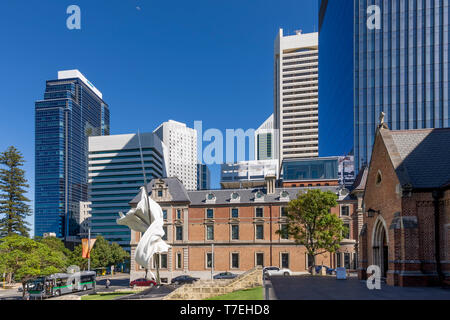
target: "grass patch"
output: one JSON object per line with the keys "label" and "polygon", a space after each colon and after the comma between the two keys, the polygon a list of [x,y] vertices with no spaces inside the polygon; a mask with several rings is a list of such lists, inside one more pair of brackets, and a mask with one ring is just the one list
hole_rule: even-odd
{"label": "grass patch", "polygon": [[262,287],[258,287],[256,288],[238,291],[224,295],[214,297],[206,299],[204,300],[239,300],[243,301],[248,300],[263,300],[263,289]]}
{"label": "grass patch", "polygon": [[114,293],[97,294],[93,295],[86,295],[81,297],[81,300],[112,300],[118,297],[125,296],[131,294],[133,294],[133,292],[128,292],[130,293],[124,292],[116,293],[112,292]]}

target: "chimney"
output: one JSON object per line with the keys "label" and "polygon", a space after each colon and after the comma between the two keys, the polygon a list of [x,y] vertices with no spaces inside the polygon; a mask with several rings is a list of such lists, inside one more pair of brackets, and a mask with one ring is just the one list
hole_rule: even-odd
{"label": "chimney", "polygon": [[274,175],[266,175],[265,179],[266,185],[266,191],[268,195],[272,195],[275,194],[275,190],[276,176]]}

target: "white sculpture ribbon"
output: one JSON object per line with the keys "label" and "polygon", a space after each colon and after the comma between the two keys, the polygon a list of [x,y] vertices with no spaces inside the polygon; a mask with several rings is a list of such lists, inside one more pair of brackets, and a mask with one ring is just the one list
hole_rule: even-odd
{"label": "white sculpture ribbon", "polygon": [[[144,233],[138,244],[135,255],[135,261],[144,268],[148,269],[152,258],[154,254],[167,253],[170,246],[162,240],[165,234],[163,228],[164,220],[162,210],[158,203],[157,203],[147,195],[144,187],[142,187],[139,196],[140,196],[140,200],[136,207],[132,209],[124,216],[122,212],[119,213],[120,217],[116,222],[120,225],[125,225],[133,230]],[[157,279],[152,272],[148,270],[154,279]]]}

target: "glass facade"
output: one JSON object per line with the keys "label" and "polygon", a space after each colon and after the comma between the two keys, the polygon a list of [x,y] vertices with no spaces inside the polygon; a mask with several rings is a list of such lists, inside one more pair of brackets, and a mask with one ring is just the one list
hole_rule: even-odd
{"label": "glass facade", "polygon": [[[130,251],[131,230],[126,226],[118,225],[116,221],[119,217],[119,212],[127,213],[130,209],[129,202],[135,198],[144,183],[144,179],[140,151],[133,146],[138,145],[137,135],[129,135],[125,140],[123,135],[116,136],[112,135],[107,137],[90,138],[89,167],[89,200],[91,204],[91,232],[92,236],[102,235],[107,241],[119,243],[126,251]],[[153,133],[142,133],[141,137],[143,146],[142,151],[147,182],[155,178],[161,178],[164,174],[164,165],[161,147],[156,146],[151,144],[152,138],[160,142]],[[163,218],[167,220],[168,210],[163,209]]]}
{"label": "glass facade", "polygon": [[80,202],[86,202],[88,198],[88,136],[109,135],[109,106],[83,82],[79,78],[70,79],[47,81],[43,100],[35,102],[35,236],[41,236],[47,232],[53,232],[59,237],[78,236],[79,230]]}
{"label": "glass facade", "polygon": [[210,182],[211,180],[210,175],[210,171],[207,165],[203,164],[197,164],[197,189],[200,190],[207,190],[211,189],[210,187],[211,183]]}
{"label": "glass facade", "polygon": [[283,162],[283,181],[295,181],[324,180],[338,180],[338,158],[318,158],[316,159],[310,159],[302,160],[302,159]]}
{"label": "glass facade", "polygon": [[319,25],[319,153],[320,157],[325,157],[348,154],[353,148],[353,66],[353,0],[320,0]]}
{"label": "glass facade", "polygon": [[257,135],[257,160],[270,160],[274,157],[272,152],[273,148],[273,143],[272,145],[273,138],[273,134],[271,133],[263,133]]}
{"label": "glass facade", "polygon": [[[354,11],[354,130],[355,161],[356,169],[370,161],[374,138],[381,111],[386,114],[385,121],[391,130],[400,130],[449,127],[449,33],[448,26],[449,19],[448,0],[360,0],[355,2]],[[377,5],[380,9],[380,29],[369,29],[367,23],[372,14],[366,13],[370,5]]]}

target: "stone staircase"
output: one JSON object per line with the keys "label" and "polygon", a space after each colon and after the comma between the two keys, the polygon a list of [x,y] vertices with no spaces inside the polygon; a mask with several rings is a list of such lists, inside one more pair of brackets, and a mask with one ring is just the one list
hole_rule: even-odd
{"label": "stone staircase", "polygon": [[263,286],[262,267],[257,267],[242,274],[237,278],[229,280],[199,281],[193,284],[185,285],[172,292],[162,300],[201,300],[222,295],[241,290]]}

